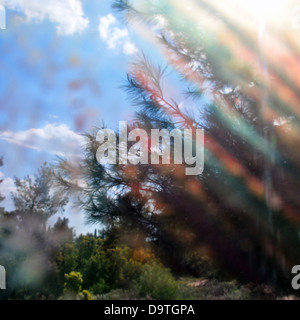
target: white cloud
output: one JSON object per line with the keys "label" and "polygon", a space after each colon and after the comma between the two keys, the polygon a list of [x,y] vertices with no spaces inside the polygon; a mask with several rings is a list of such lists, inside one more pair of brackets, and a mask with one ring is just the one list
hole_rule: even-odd
{"label": "white cloud", "polygon": [[130,42],[131,41],[126,41],[123,47],[123,52],[124,54],[131,55],[138,52],[137,48],[135,47],[134,43]]}
{"label": "white cloud", "polygon": [[128,31],[129,30],[125,29],[114,28],[112,33],[110,35],[107,40],[108,47],[111,49],[117,48],[115,47],[118,45],[122,45],[124,41],[128,36]]}
{"label": "white cloud", "polygon": [[123,54],[130,55],[136,53],[138,50],[130,39],[128,31],[125,27],[122,29],[116,26],[118,23],[116,19],[112,14],[108,14],[108,15],[100,18],[99,24],[98,28],[101,39],[106,43],[109,49],[113,49],[122,48]]}
{"label": "white cloud", "polygon": [[19,132],[8,131],[0,132],[0,139],[16,144],[23,147],[28,148],[39,151],[45,151],[52,154],[60,156],[67,156],[72,157],[76,156],[80,152],[80,148],[83,144],[84,140],[82,136],[69,129],[67,125],[63,124],[59,125],[55,124],[48,124],[41,128],[32,128],[25,131],[17,131]]}
{"label": "white cloud", "polygon": [[100,18],[99,28],[99,32],[102,39],[105,40],[108,38],[110,25],[114,24],[116,21],[115,17],[110,14],[107,15],[107,16]]}
{"label": "white cloud", "polygon": [[85,17],[80,0],[63,0],[65,1],[57,0],[5,0],[4,4],[7,8],[18,11],[22,12],[26,17],[30,21],[35,21],[39,22],[48,19],[53,23],[57,24],[57,30],[58,34],[65,35],[71,35],[77,32],[83,31],[89,24],[89,20]]}

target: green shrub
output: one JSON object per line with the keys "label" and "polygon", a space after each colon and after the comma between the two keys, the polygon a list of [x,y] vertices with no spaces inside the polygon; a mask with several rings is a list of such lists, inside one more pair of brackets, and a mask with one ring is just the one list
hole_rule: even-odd
{"label": "green shrub", "polygon": [[83,290],[83,291],[79,293],[78,298],[81,300],[93,300],[93,298],[91,294],[88,290]]}
{"label": "green shrub", "polygon": [[173,300],[178,298],[179,290],[179,284],[174,278],[169,269],[164,268],[154,262],[153,264],[146,264],[143,268],[139,279],[137,285],[138,291],[140,296],[144,298],[149,297],[159,300]]}
{"label": "green shrub", "polygon": [[68,274],[65,274],[64,292],[63,299],[72,300],[73,300],[77,299],[79,294],[81,291],[83,281],[81,273],[73,271]]}
{"label": "green shrub", "polygon": [[108,292],[110,288],[109,287],[106,283],[104,279],[99,279],[97,283],[93,284],[89,289],[93,294],[103,294]]}
{"label": "green shrub", "polygon": [[77,272],[73,271],[68,274],[65,274],[65,281],[64,285],[65,291],[70,291],[76,293],[74,294],[78,294],[81,290],[81,286],[83,282],[82,276],[80,272]]}

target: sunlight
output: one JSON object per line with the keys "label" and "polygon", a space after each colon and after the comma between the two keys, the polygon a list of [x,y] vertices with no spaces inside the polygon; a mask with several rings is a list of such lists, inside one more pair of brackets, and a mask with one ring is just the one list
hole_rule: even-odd
{"label": "sunlight", "polygon": [[282,15],[282,10],[285,6],[287,2],[286,0],[243,0],[245,1],[234,0],[239,3],[237,4],[240,6],[254,14],[265,18],[268,20],[276,21],[278,17]]}
{"label": "sunlight", "polygon": [[267,15],[269,14],[273,14],[274,12],[279,11],[286,1],[284,0],[246,0],[244,1],[238,1],[239,3],[247,8],[256,12],[262,12]]}

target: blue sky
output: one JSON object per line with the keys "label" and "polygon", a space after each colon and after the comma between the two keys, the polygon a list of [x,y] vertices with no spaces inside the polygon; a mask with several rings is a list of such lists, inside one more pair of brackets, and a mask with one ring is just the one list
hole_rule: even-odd
{"label": "blue sky", "polygon": [[[4,2],[6,10],[7,26],[6,30],[0,30],[0,74],[0,138],[1,154],[4,158],[4,165],[1,169],[1,178],[5,180],[0,187],[6,198],[3,205],[8,209],[13,209],[9,193],[14,190],[13,183],[13,176],[23,177],[28,174],[32,175],[44,161],[51,162],[58,155],[80,153],[80,133],[87,132],[104,121],[109,127],[116,128],[119,120],[128,120],[134,110],[126,99],[126,94],[119,88],[129,69],[129,63],[137,52],[144,51],[161,59],[160,54],[153,49],[151,44],[128,28],[111,8],[112,1],[82,0],[59,1],[55,0],[8,0]],[[94,229],[84,226],[83,213],[74,213],[69,209],[67,213],[71,225],[76,227],[78,233]]]}

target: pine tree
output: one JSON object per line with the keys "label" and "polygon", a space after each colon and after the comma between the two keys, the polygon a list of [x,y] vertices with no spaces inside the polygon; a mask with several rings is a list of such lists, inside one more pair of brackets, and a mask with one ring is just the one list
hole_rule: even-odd
{"label": "pine tree", "polygon": [[[144,55],[132,63],[131,71],[124,86],[137,110],[136,117],[129,128],[143,128],[149,133],[151,129],[196,128],[205,128],[205,169],[202,175],[193,177],[184,176],[184,166],[171,164],[162,166],[144,165],[115,165],[108,168],[97,163],[95,154],[98,147],[94,133],[88,134],[84,159],[77,170],[88,187],[79,187],[73,184],[72,171],[63,160],[56,177],[66,189],[79,191],[81,203],[86,211],[89,221],[101,223],[109,229],[116,230],[126,239],[131,239],[131,235],[136,235],[136,239],[152,243],[160,257],[174,269],[196,272],[192,266],[205,254],[237,277],[248,280],[281,284],[288,279],[291,268],[299,259],[297,248],[299,244],[299,178],[300,161],[294,153],[299,141],[299,120],[293,104],[298,98],[289,105],[287,96],[298,96],[296,84],[292,81],[290,72],[268,60],[269,56],[261,57],[262,53],[254,31],[240,26],[216,8],[215,2],[194,1],[195,8],[190,12],[186,11],[183,3],[148,1],[132,2],[120,0],[115,2],[114,8],[126,13],[129,23],[142,22],[153,32],[163,47],[169,64],[177,70],[193,110],[183,110],[162,85],[166,70],[156,66]],[[278,81],[271,84],[262,75],[267,63],[269,74]],[[213,29],[211,19],[220,24],[221,28]],[[242,51],[247,59],[237,56]],[[288,38],[284,40],[294,49]],[[195,13],[202,14],[196,20]],[[290,88],[282,89],[287,83]]]}

